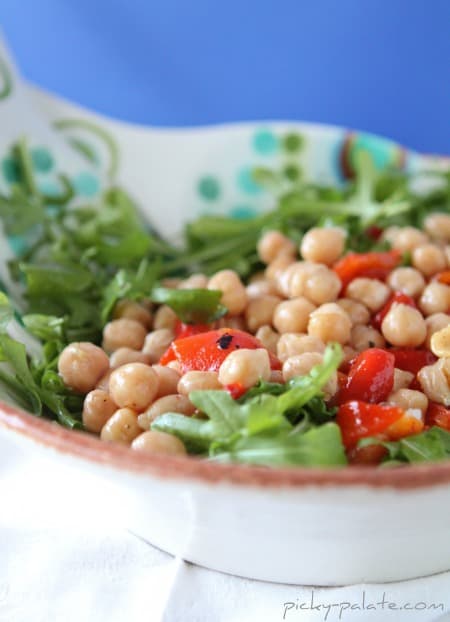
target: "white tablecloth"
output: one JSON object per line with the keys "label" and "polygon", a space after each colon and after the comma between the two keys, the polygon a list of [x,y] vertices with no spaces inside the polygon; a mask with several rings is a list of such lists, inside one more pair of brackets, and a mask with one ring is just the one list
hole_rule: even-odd
{"label": "white tablecloth", "polygon": [[408,582],[383,585],[362,585],[339,588],[317,588],[279,585],[242,579],[197,567],[174,558],[151,546],[121,526],[121,516],[112,516],[106,503],[101,511],[92,511],[99,504],[89,503],[90,495],[98,494],[98,488],[83,480],[84,503],[81,509],[79,498],[66,492],[79,488],[76,472],[62,469],[53,461],[26,454],[0,441],[0,622],[276,622],[284,620],[295,622],[366,622],[419,622],[450,621],[450,572]]}

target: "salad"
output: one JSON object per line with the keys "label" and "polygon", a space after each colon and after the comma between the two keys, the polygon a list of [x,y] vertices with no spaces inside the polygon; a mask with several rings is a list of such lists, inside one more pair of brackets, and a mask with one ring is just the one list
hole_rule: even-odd
{"label": "salad", "polygon": [[[58,424],[100,436],[103,441],[128,445],[134,451],[172,455],[191,454],[214,461],[273,466],[339,467],[349,464],[392,466],[450,458],[450,174],[434,174],[436,184],[426,193],[415,193],[407,176],[394,171],[376,172],[368,152],[358,158],[356,179],[343,188],[325,187],[296,178],[286,180],[280,171],[255,169],[254,180],[274,193],[275,209],[245,221],[219,216],[203,216],[186,226],[183,244],[171,244],[143,223],[130,197],[119,186],[106,189],[99,205],[78,203],[69,181],[63,176],[60,196],[47,196],[38,191],[26,142],[21,139],[11,152],[17,179],[8,195],[0,196],[0,218],[6,235],[26,238],[26,250],[8,266],[12,278],[22,285],[24,299],[15,302],[0,294],[0,395],[34,414],[54,419]],[[23,344],[10,336],[12,323],[18,322],[41,343],[40,355],[29,357]]]}

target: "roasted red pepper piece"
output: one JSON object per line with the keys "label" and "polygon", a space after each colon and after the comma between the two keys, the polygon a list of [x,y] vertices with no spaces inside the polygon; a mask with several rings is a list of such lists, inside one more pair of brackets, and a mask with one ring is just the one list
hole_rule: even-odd
{"label": "roasted red pepper piece", "polygon": [[345,385],[340,389],[337,400],[340,405],[351,400],[360,400],[366,402],[376,403],[385,400],[392,391],[394,379],[394,356],[385,350],[377,348],[371,348],[360,353],[352,362]]}
{"label": "roasted red pepper piece", "polygon": [[177,320],[174,331],[176,339],[179,339],[206,332],[211,330],[212,328],[211,324],[187,324]]}
{"label": "roasted red pepper piece", "polygon": [[375,225],[371,225],[373,226],[368,227],[365,232],[368,237],[374,240],[378,240],[381,236],[383,232],[383,229]]}
{"label": "roasted red pepper piece", "polygon": [[[164,365],[172,360],[176,360],[180,363],[183,373],[194,370],[199,371],[217,371],[230,352],[240,348],[253,349],[264,348],[261,342],[250,334],[240,330],[229,328],[223,328],[175,340],[160,360],[160,364]],[[281,370],[281,363],[274,355],[269,352],[271,369]]]}
{"label": "roasted red pepper piece", "polygon": [[435,276],[435,280],[446,285],[450,285],[450,270],[448,270],[438,274]]}
{"label": "roasted red pepper piece", "polygon": [[239,398],[247,392],[248,388],[245,388],[242,384],[238,383],[233,383],[235,384],[228,385],[225,387],[226,389],[230,394],[233,399],[237,399]]}
{"label": "roasted red pepper piece", "polygon": [[394,303],[403,304],[417,309],[415,301],[409,296],[401,292],[395,292],[389,299],[383,307],[374,316],[372,320],[372,324],[375,329],[380,330],[382,322]]}
{"label": "roasted red pepper piece", "polygon": [[336,263],[333,268],[335,272],[339,277],[342,283],[343,291],[353,279],[360,277],[365,277],[383,280],[387,277],[390,272],[400,264],[401,260],[401,254],[397,249],[385,252],[370,252],[361,254],[355,253],[348,254]]}
{"label": "roasted red pepper piece", "polygon": [[445,407],[445,406],[434,402],[430,402],[425,416],[425,422],[427,426],[437,426],[446,430],[450,432],[450,409]]}
{"label": "roasted red pepper piece", "polygon": [[388,351],[395,357],[395,367],[404,371],[407,371],[415,375],[419,372],[421,368],[427,365],[431,365],[438,359],[431,351],[424,349],[400,348],[393,348]]}
{"label": "roasted red pepper piece", "polygon": [[381,434],[390,426],[403,417],[404,413],[399,407],[379,404],[372,404],[356,400],[352,400],[340,406],[338,411],[336,420],[341,430],[344,445],[348,449],[353,449],[360,439]]}

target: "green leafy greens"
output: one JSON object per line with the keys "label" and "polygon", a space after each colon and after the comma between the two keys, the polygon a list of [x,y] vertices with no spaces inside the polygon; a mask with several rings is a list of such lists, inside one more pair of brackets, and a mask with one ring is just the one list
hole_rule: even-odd
{"label": "green leafy greens", "polygon": [[359,446],[362,447],[373,445],[381,445],[387,449],[387,455],[383,464],[387,466],[395,464],[413,463],[417,463],[450,459],[450,432],[441,428],[435,426],[427,430],[416,435],[406,437],[396,442],[384,442],[374,438],[367,438],[360,441]]}

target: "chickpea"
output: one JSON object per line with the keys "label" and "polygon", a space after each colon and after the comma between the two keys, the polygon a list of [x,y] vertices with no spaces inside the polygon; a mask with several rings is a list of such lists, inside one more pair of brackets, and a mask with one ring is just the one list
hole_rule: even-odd
{"label": "chickpea", "polygon": [[61,353],[58,362],[58,371],[65,385],[79,393],[87,393],[93,389],[98,381],[109,368],[109,359],[103,350],[94,344],[87,342],[74,342],[65,347]]}
{"label": "chickpea", "polygon": [[152,404],[142,413],[138,417],[138,423],[141,428],[146,430],[150,429],[151,423],[157,418],[166,413],[170,412],[183,414],[189,416],[193,414],[195,410],[195,407],[186,396],[178,394],[173,394],[171,395],[166,395],[158,399]]}
{"label": "chickpea", "polygon": [[274,282],[265,279],[262,279],[249,283],[246,288],[247,296],[249,300],[267,295],[277,295],[278,291],[275,286]]}
{"label": "chickpea", "polygon": [[401,389],[407,389],[410,385],[414,378],[414,374],[397,368],[394,368],[394,381],[393,386],[392,393],[394,393]]}
{"label": "chickpea", "polygon": [[428,242],[428,236],[417,228],[411,227],[403,227],[397,232],[392,241],[393,248],[402,252],[411,251],[415,248]]}
{"label": "chickpea", "polygon": [[381,326],[381,330],[384,338],[394,346],[411,347],[415,347],[421,345],[425,340],[427,331],[425,321],[420,312],[416,309],[407,305],[403,304],[394,303],[384,318]]}
{"label": "chickpea", "polygon": [[109,419],[117,409],[117,406],[107,392],[97,389],[91,391],[86,395],[83,406],[82,419],[84,427],[89,431],[98,434]]}
{"label": "chickpea", "polygon": [[[309,374],[313,367],[322,363],[323,359],[322,354],[314,352],[292,356],[283,363],[282,371],[285,382],[287,382],[292,378]],[[336,392],[338,387],[337,378],[337,373],[335,372],[330,378],[323,389],[325,400],[329,400]]]}
{"label": "chickpea", "polygon": [[428,397],[419,391],[402,388],[392,393],[388,398],[388,402],[397,406],[406,411],[410,409],[421,411],[422,415],[424,415],[428,407]]}
{"label": "chickpea", "polygon": [[269,263],[265,271],[265,276],[268,281],[273,281],[277,284],[278,280],[283,272],[294,262],[292,255],[282,253],[277,257],[273,261]]}
{"label": "chickpea", "polygon": [[450,245],[447,245],[444,247],[444,251],[446,258],[447,263],[447,267],[450,267]]}
{"label": "chickpea", "polygon": [[152,367],[141,363],[130,363],[117,369],[111,374],[110,383],[110,390],[111,396],[115,403],[121,408],[131,408],[136,411],[143,411],[154,399],[158,390],[158,376],[155,372]]}
{"label": "chickpea", "polygon": [[303,295],[312,302],[319,305],[329,302],[334,302],[337,298],[341,289],[342,284],[338,276],[331,270],[325,268],[322,270],[314,272],[307,277],[304,283]]}
{"label": "chickpea", "polygon": [[141,429],[138,425],[136,412],[129,408],[121,408],[114,413],[105,424],[101,430],[100,437],[102,441],[111,441],[126,445],[130,445],[133,440],[141,433]]}
{"label": "chickpea", "polygon": [[180,379],[181,375],[178,371],[167,366],[159,365],[152,365],[153,370],[154,370],[158,377],[158,389],[157,393],[155,397],[159,398],[167,395],[176,393],[178,383]]}
{"label": "chickpea", "polygon": [[346,297],[363,304],[372,312],[376,312],[382,307],[383,307],[390,295],[390,289],[382,282],[376,279],[364,278],[356,278],[349,283],[346,290]]}
{"label": "chickpea", "polygon": [[180,284],[183,280],[179,278],[175,278],[169,277],[171,278],[167,278],[163,279],[161,283],[163,287],[170,289],[177,289]]}
{"label": "chickpea", "polygon": [[347,313],[350,318],[352,325],[361,324],[365,325],[369,323],[370,317],[370,313],[368,309],[361,303],[355,301],[348,298],[342,298],[337,301],[338,305]]}
{"label": "chickpea", "polygon": [[208,284],[208,277],[203,274],[199,273],[192,275],[188,278],[184,280],[178,285],[178,289],[206,289]]}
{"label": "chickpea", "polygon": [[261,261],[266,264],[270,264],[282,254],[289,256],[295,257],[296,251],[294,243],[287,237],[278,231],[272,230],[265,233],[260,239],[257,245],[257,249],[258,255]]}
{"label": "chickpea", "polygon": [[142,324],[147,330],[151,325],[152,319],[152,315],[148,309],[147,309],[141,304],[137,302],[124,299],[119,301],[114,308],[113,319],[125,318],[134,320]]}
{"label": "chickpea", "polygon": [[449,242],[450,240],[450,217],[448,214],[440,213],[433,213],[425,218],[424,223],[424,228],[427,233],[434,239],[442,241]]}
{"label": "chickpea", "polygon": [[381,240],[387,242],[392,246],[394,245],[396,239],[398,234],[400,231],[400,227],[396,226],[390,226],[383,231],[381,238]]}
{"label": "chickpea", "polygon": [[353,348],[359,352],[372,347],[382,348],[386,345],[383,337],[380,332],[371,326],[355,325],[352,329],[351,334],[350,343]]}
{"label": "chickpea", "polygon": [[299,333],[285,333],[280,336],[277,347],[277,357],[283,362],[289,358],[298,355],[306,353],[323,353],[325,349],[325,345],[322,340],[316,337]]}
{"label": "chickpea", "polygon": [[324,264],[330,266],[337,261],[344,251],[346,232],[342,228],[336,227],[320,228],[312,228],[303,236],[300,249],[301,254],[304,259]]}
{"label": "chickpea", "polygon": [[265,325],[260,327],[257,331],[255,335],[256,337],[266,349],[275,354],[277,350],[277,346],[280,336],[278,333],[273,330],[271,326]]}
{"label": "chickpea", "polygon": [[173,331],[178,319],[176,314],[171,308],[166,305],[161,305],[157,310],[154,316],[153,328],[155,332],[157,330],[165,329]]}
{"label": "chickpea", "polygon": [[267,295],[250,300],[245,311],[245,317],[248,328],[251,332],[255,332],[262,326],[271,324],[275,308],[281,303],[281,299],[277,296]]}
{"label": "chickpea", "polygon": [[430,349],[431,345],[431,338],[433,334],[450,325],[450,315],[443,313],[437,313],[427,317],[425,321],[427,328],[427,335],[425,343],[426,347]]}
{"label": "chickpea", "polygon": [[102,390],[106,392],[109,392],[109,384],[110,376],[114,370],[115,369],[111,368],[106,371],[106,372],[98,381],[95,386],[96,389],[98,389]]}
{"label": "chickpea", "polygon": [[169,362],[165,366],[177,372],[180,377],[183,373],[183,371],[182,366],[178,360],[173,360]]}
{"label": "chickpea", "polygon": [[153,331],[147,335],[143,348],[143,352],[148,355],[149,355],[151,363],[157,363],[166,350],[171,344],[174,338],[174,334],[171,330],[164,328]]}
{"label": "chickpea", "polygon": [[447,407],[450,406],[450,388],[449,384],[450,376],[450,358],[442,358],[432,365],[425,366],[418,372],[417,377],[423,391],[430,400],[442,404]]}
{"label": "chickpea", "polygon": [[237,316],[232,316],[227,315],[216,321],[216,328],[231,328],[241,330],[247,330],[245,319],[241,315]]}
{"label": "chickpea", "polygon": [[415,247],[412,253],[412,265],[427,277],[430,277],[446,268],[447,263],[446,256],[443,250],[434,244],[426,244]]}
{"label": "chickpea", "polygon": [[344,344],[349,341],[351,333],[351,328],[352,324],[350,318],[347,314],[340,306],[335,303],[327,303],[315,310],[310,316],[309,322],[307,327],[307,331],[310,336],[316,337],[325,343],[330,342],[337,342]]}
{"label": "chickpea", "polygon": [[310,301],[303,297],[299,297],[291,300],[281,302],[275,309],[272,322],[279,333],[294,332],[305,332],[307,327],[310,315],[316,308]]}
{"label": "chickpea", "polygon": [[343,358],[342,363],[350,363],[358,354],[358,353],[355,349],[350,346],[345,346],[342,348],[343,352]]}
{"label": "chickpea", "polygon": [[271,370],[271,374],[269,380],[269,382],[274,383],[283,384],[284,380],[283,375],[281,370]]}
{"label": "chickpea", "polygon": [[450,308],[450,287],[438,282],[431,282],[425,287],[419,300],[419,307],[424,315],[427,316],[433,315],[439,313],[446,313]]}
{"label": "chickpea", "polygon": [[189,371],[182,376],[179,381],[177,387],[177,392],[184,396],[188,396],[192,391],[205,390],[219,390],[223,388],[219,380],[218,373],[213,371]]}
{"label": "chickpea", "polygon": [[246,290],[237,273],[232,270],[223,270],[218,272],[209,279],[208,285],[208,289],[213,290],[218,290],[222,291],[221,303],[226,306],[230,315],[239,315],[245,310],[247,303],[247,295]]}
{"label": "chickpea", "polygon": [[438,357],[450,357],[450,324],[444,328],[434,333],[431,338],[431,349],[434,354]]}
{"label": "chickpea", "polygon": [[271,375],[269,355],[265,349],[257,349],[253,350],[247,349],[239,349],[231,352],[222,363],[219,370],[219,381],[224,386],[237,383],[242,385],[245,388],[249,388],[255,385],[260,379],[268,381]]}
{"label": "chickpea", "polygon": [[142,348],[147,332],[143,325],[135,320],[126,318],[122,318],[111,321],[104,327],[103,334],[103,347],[106,352],[110,353],[122,347],[127,347],[134,350],[139,350]]}
{"label": "chickpea", "polygon": [[407,267],[401,267],[392,271],[387,278],[387,284],[395,291],[399,291],[411,297],[415,298],[419,296],[425,287],[425,279],[419,271],[413,268]]}
{"label": "chickpea", "polygon": [[135,350],[125,347],[121,347],[113,352],[110,357],[110,366],[115,368],[129,363],[138,362],[146,364],[150,364],[150,359],[149,355],[141,351]]}
{"label": "chickpea", "polygon": [[293,263],[284,271],[280,275],[277,282],[278,288],[283,295],[290,298],[295,298],[301,296],[303,296],[307,279],[313,276],[316,272],[323,273],[327,268],[323,265],[305,261],[299,261]]}
{"label": "chickpea", "polygon": [[306,352],[308,353],[299,354],[288,357],[283,363],[282,372],[285,383],[295,377],[308,375],[312,368],[322,363],[323,361],[323,355],[318,352]]}
{"label": "chickpea", "polygon": [[134,450],[147,453],[153,455],[170,455],[177,456],[186,455],[187,453],[186,449],[182,441],[174,435],[154,430],[142,433],[132,441],[131,448]]}

